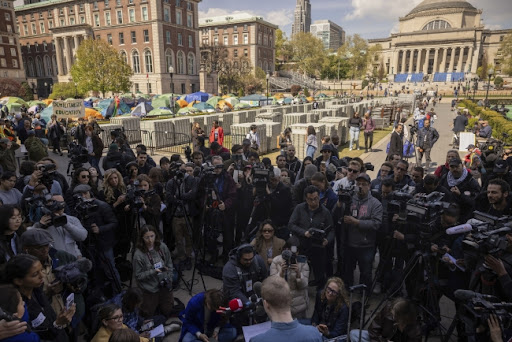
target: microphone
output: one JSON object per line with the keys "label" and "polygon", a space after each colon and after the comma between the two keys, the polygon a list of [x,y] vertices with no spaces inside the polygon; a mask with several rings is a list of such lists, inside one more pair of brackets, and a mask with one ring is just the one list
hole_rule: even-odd
{"label": "microphone", "polygon": [[229,303],[229,307],[230,311],[235,312],[237,312],[243,309],[244,305],[241,300],[242,299],[237,298],[233,298]]}
{"label": "microphone", "polygon": [[261,296],[262,283],[258,281],[253,284],[253,289],[255,293],[258,297],[262,297]]}
{"label": "microphone", "polygon": [[231,314],[240,312],[251,308],[255,306],[255,304],[250,301],[244,304],[241,299],[237,298],[233,298],[235,299],[230,300],[228,304],[228,307],[219,307],[219,309],[215,311],[219,314],[226,314],[230,315]]}
{"label": "microphone", "polygon": [[449,235],[463,234],[464,233],[471,232],[472,230],[472,226],[469,224],[463,224],[461,225],[460,225],[446,229],[446,234]]}
{"label": "microphone", "polygon": [[477,298],[489,300],[499,301],[500,300],[496,297],[491,295],[487,295],[467,290],[465,290],[459,289],[454,292],[454,296],[458,299],[464,301],[470,300],[474,298]]}

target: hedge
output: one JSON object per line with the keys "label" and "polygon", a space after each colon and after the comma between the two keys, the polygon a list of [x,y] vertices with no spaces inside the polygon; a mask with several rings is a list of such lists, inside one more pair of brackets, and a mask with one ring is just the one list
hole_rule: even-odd
{"label": "hedge", "polygon": [[[460,105],[468,109],[472,116],[480,116],[481,119],[488,121],[493,130],[493,137],[502,140],[508,144],[512,144],[512,121],[509,120],[501,114],[495,111],[481,107],[469,100],[464,100],[460,102]],[[506,139],[502,139],[502,133],[507,133],[510,137]]]}

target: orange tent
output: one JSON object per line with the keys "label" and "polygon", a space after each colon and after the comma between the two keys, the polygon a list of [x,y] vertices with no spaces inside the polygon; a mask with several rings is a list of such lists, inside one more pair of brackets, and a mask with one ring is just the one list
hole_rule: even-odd
{"label": "orange tent", "polygon": [[188,104],[188,102],[184,100],[180,99],[181,100],[177,100],[176,103],[182,108],[186,107]]}
{"label": "orange tent", "polygon": [[89,119],[91,117],[102,120],[103,118],[103,116],[97,111],[92,108],[85,107],[85,119]]}

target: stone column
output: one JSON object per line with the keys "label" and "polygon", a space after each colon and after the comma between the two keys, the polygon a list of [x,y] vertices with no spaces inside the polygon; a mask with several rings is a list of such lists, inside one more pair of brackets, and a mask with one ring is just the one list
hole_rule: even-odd
{"label": "stone column", "polygon": [[406,72],[405,70],[406,62],[406,58],[407,50],[402,50],[402,61],[401,66],[400,73],[403,73],[402,74]]}
{"label": "stone column", "polygon": [[450,61],[449,68],[448,72],[453,72],[454,68],[455,55],[455,51],[456,49],[457,48],[453,47],[451,49],[451,56]]}
{"label": "stone column", "polygon": [[419,49],[418,52],[416,68],[416,73],[419,73],[420,71],[420,67],[421,63],[422,55],[423,50],[421,49]]}
{"label": "stone column", "polygon": [[414,50],[410,50],[409,63],[409,67],[408,72],[410,75],[413,71],[413,62],[414,54]]}
{"label": "stone column", "polygon": [[457,69],[457,72],[464,72],[463,68],[462,70],[465,47],[460,47],[459,50],[459,57]]}
{"label": "stone column", "polygon": [[62,47],[60,43],[60,40],[57,36],[55,39],[55,48],[57,63],[58,75],[63,75],[62,55]]}
{"label": "stone column", "polygon": [[393,68],[392,70],[393,74],[397,74],[400,73],[400,70],[398,69],[399,65],[399,56],[400,50],[396,50],[395,53],[393,64]]}
{"label": "stone column", "polygon": [[473,47],[469,47],[468,57],[466,63],[466,70],[470,73],[473,65],[472,61],[473,59],[474,48]]}
{"label": "stone column", "polygon": [[442,64],[441,62],[440,72],[446,72],[446,66],[447,54],[448,50],[447,48],[443,48],[444,52],[443,53]]}
{"label": "stone column", "polygon": [[69,37],[63,37],[64,41],[64,46],[65,50],[64,52],[67,66],[66,68],[68,75],[70,72],[70,71],[72,63],[72,55],[69,41]]}
{"label": "stone column", "polygon": [[436,48],[434,54],[434,62],[433,67],[432,74],[436,74],[434,73],[438,72],[438,64],[439,52],[439,48]]}
{"label": "stone column", "polygon": [[73,35],[74,42],[74,46],[75,44],[73,51],[73,61],[77,60],[76,59],[77,50],[79,46],[79,37],[80,36],[76,35],[74,37]]}

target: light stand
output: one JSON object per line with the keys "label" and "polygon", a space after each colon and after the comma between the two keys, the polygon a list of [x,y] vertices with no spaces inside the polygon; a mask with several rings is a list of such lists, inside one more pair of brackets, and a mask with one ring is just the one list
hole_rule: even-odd
{"label": "light stand", "polygon": [[173,78],[174,68],[171,64],[168,69],[170,76],[171,81],[170,85],[171,93],[171,110],[174,111],[174,89]]}
{"label": "light stand", "polygon": [[268,72],[266,75],[267,90],[266,97],[266,105],[268,105],[269,89],[269,83],[270,75]]}

